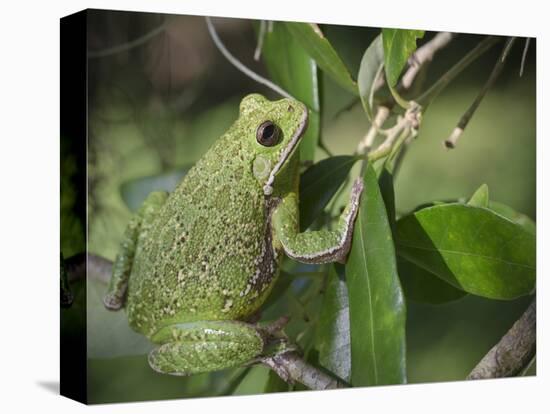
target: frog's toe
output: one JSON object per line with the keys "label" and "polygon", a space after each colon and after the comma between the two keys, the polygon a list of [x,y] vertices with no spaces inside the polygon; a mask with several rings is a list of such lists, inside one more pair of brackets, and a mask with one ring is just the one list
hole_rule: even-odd
{"label": "frog's toe", "polygon": [[104,296],[103,301],[105,307],[110,310],[118,310],[122,307],[123,303],[122,299],[115,295],[116,294],[109,293]]}

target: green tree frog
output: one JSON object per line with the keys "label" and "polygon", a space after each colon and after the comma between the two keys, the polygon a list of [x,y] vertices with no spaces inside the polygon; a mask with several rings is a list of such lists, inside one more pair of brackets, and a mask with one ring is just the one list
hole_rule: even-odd
{"label": "green tree frog", "polygon": [[187,375],[224,369],[260,361],[270,353],[267,348],[269,332],[250,322],[267,297],[275,283],[283,253],[298,261],[308,263],[344,262],[350,247],[354,223],[363,186],[361,178],[354,182],[349,203],[342,213],[334,230],[299,231],[299,152],[297,148],[307,126],[308,110],[302,103],[291,99],[270,101],[258,94],[250,94],[241,101],[238,118],[230,128],[195,165],[172,193],[152,192],[127,225],[113,268],[112,278],[104,301],[106,307],[115,311],[125,306],[130,326],[150,339],[157,346],[149,353],[149,365],[158,372],[176,375]]}

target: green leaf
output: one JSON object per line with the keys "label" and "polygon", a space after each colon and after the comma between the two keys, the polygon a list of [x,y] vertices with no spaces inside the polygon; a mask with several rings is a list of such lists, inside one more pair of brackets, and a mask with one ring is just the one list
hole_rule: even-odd
{"label": "green leaf", "polygon": [[284,22],[290,32],[316,62],[319,67],[336,81],[342,87],[355,95],[358,93],[357,86],[348,69],[338,54],[330,43],[324,36],[317,24],[311,23]]}
{"label": "green leaf", "polygon": [[397,222],[396,243],[399,255],[418,266],[436,275],[456,287],[470,293],[494,299],[511,299],[531,293],[535,286],[536,243],[535,236],[518,225],[487,209],[457,203],[433,206],[404,217]]}
{"label": "green leaf", "polygon": [[352,368],[351,381],[354,386],[376,385],[406,383],[405,305],[399,280],[391,231],[382,197],[379,189],[375,172],[370,162],[364,176],[365,188],[356,220],[351,250],[346,267],[346,274],[349,296],[351,339],[351,356]]}
{"label": "green leaf", "polygon": [[[467,293],[453,287],[436,276],[401,258],[397,257],[398,272],[404,295],[407,299],[422,303],[439,304],[455,300],[463,297]],[[392,234],[395,234],[396,223],[395,208],[395,198],[393,184],[393,175],[388,166],[384,166],[381,171],[378,180],[381,193],[387,212]]]}
{"label": "green leaf", "polygon": [[395,209],[395,196],[393,182],[393,174],[387,166],[384,166],[381,171],[378,178],[378,183],[383,201],[386,209],[389,223],[393,234],[395,227],[396,216]]}
{"label": "green leaf", "polygon": [[373,41],[366,50],[362,58],[358,74],[358,84],[359,92],[363,107],[370,121],[372,121],[373,117],[373,106],[374,88],[375,82],[384,65],[384,51],[382,43],[382,35],[378,35]]}
{"label": "green leaf", "polygon": [[[324,295],[317,328],[316,347],[319,352],[319,362],[322,366],[330,371],[346,382],[350,382],[351,370],[350,345],[350,328],[349,315],[348,292],[345,280],[344,269],[341,265],[332,265],[330,267],[325,295]],[[341,270],[337,273],[336,266]]]}
{"label": "green leaf", "polygon": [[467,293],[454,287],[450,284],[424,269],[399,256],[397,262],[401,284],[406,298],[415,302],[426,303],[436,305],[450,302],[464,297]]}
{"label": "green leaf", "polygon": [[489,192],[488,187],[486,184],[482,184],[471,197],[467,204],[472,206],[479,207],[483,207],[487,208],[489,204]]}
{"label": "green leaf", "polygon": [[273,29],[266,32],[262,54],[263,59],[272,80],[309,108],[309,121],[307,130],[300,143],[300,154],[302,160],[313,160],[319,137],[320,125],[320,110],[319,91],[316,62],[308,54],[304,48],[290,33],[283,22],[273,22]]}
{"label": "green leaf", "polygon": [[162,174],[137,178],[126,182],[121,185],[120,190],[121,196],[124,201],[131,211],[136,211],[151,192],[163,190],[170,192],[174,190],[182,179],[190,169],[191,165],[173,171]]}
{"label": "green leaf", "polygon": [[300,225],[303,230],[307,229],[323,210],[345,180],[358,157],[344,155],[331,157],[325,159],[308,168],[300,177]]}
{"label": "green leaf", "polygon": [[505,204],[499,202],[493,201],[489,201],[488,208],[493,211],[502,216],[510,220],[524,228],[525,230],[534,235],[536,234],[536,225],[534,221],[528,216],[517,211]]}
{"label": "green leaf", "polygon": [[416,39],[424,37],[424,31],[420,30],[388,29],[382,29],[383,44],[385,59],[385,70],[386,76],[389,86],[393,88],[396,84],[401,73],[409,58],[416,49]]}

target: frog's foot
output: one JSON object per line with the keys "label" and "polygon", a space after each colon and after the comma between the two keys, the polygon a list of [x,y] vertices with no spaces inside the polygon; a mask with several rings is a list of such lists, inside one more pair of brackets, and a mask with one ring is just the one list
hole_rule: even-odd
{"label": "frog's foot", "polygon": [[124,300],[113,293],[108,293],[104,296],[103,301],[104,305],[107,309],[116,311],[117,310],[118,310],[123,306]]}
{"label": "frog's foot", "polygon": [[171,325],[164,327],[153,336],[152,340],[161,345],[150,352],[148,359],[150,366],[157,372],[174,375],[189,375],[220,370],[244,365],[251,362],[257,362],[258,357],[262,354],[265,344],[265,338],[255,326],[237,321],[198,321]]}

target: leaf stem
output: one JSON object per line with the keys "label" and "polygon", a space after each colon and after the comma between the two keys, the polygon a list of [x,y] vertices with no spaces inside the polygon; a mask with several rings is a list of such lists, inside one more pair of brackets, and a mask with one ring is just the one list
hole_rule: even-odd
{"label": "leaf stem", "polygon": [[421,111],[421,107],[413,101],[410,101],[410,106],[402,117],[398,117],[397,123],[387,131],[386,139],[375,149],[368,153],[368,160],[372,162],[394,153],[409,136],[416,133],[420,123]]}
{"label": "leaf stem", "polygon": [[377,112],[367,133],[359,143],[355,153],[359,154],[364,153],[369,151],[372,147],[375,139],[380,129],[389,116],[390,112],[389,108],[385,106],[378,106]]}
{"label": "leaf stem", "polygon": [[464,130],[470,121],[489,89],[491,88],[503,69],[505,61],[514,42],[515,38],[511,37],[506,42],[502,52],[497,61],[488,79],[470,106],[460,119],[457,125],[449,137],[444,142],[445,146],[450,149],[455,148],[458,140],[461,137]]}
{"label": "leaf stem", "polygon": [[530,40],[530,38],[526,38],[525,45],[523,50],[520,68],[520,71],[519,76],[522,77],[524,70],[526,58],[529,46]]}
{"label": "leaf stem", "polygon": [[267,21],[261,19],[260,23],[258,36],[257,45],[254,54],[254,60],[259,61],[260,59],[264,41],[266,35],[267,27]]}
{"label": "leaf stem", "polygon": [[492,36],[488,36],[479,43],[458,62],[452,67],[442,76],[426,91],[417,98],[417,102],[424,107],[427,107],[430,102],[458,75],[473,62],[500,40],[499,37]]}

